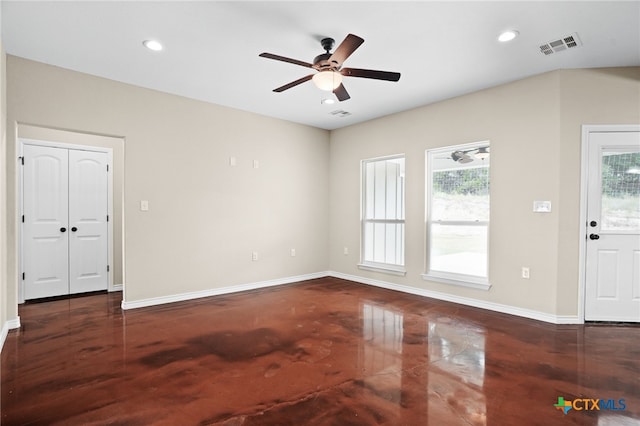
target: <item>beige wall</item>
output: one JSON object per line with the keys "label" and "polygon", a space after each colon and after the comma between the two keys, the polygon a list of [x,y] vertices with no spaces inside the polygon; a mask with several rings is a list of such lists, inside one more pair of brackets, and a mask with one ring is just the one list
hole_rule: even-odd
{"label": "beige wall", "polygon": [[[94,134],[124,137],[124,272],[125,298],[127,302],[326,271],[328,263],[328,132],[322,130],[128,85],[15,57],[8,56],[7,122],[9,127],[22,123]],[[14,283],[17,278],[15,196],[15,165],[9,161],[8,221],[12,225],[8,237],[10,247],[9,274]],[[15,286],[8,286],[9,315],[15,315]],[[11,127],[7,141],[9,158],[15,157],[15,137]],[[149,212],[139,211],[139,200],[149,200]],[[238,159],[235,168],[228,165],[231,155]],[[259,261],[251,262],[252,251],[259,252]],[[297,257],[290,257],[290,248],[296,248]],[[253,169],[253,160],[259,160],[259,169]]]}
{"label": "beige wall", "polygon": [[[554,315],[577,315],[578,273],[580,154],[582,124],[639,124],[640,99],[637,68],[604,70],[568,70],[552,72],[335,131],[331,135],[330,270],[430,291]],[[482,140],[491,140],[491,180],[490,291],[478,290],[423,280],[425,249],[424,205],[425,149]],[[406,277],[401,277],[359,270],[356,265],[359,260],[359,162],[363,159],[398,153],[406,154]],[[552,212],[547,214],[532,213],[533,200],[548,200],[552,202]],[[521,266],[530,266],[531,277],[528,281],[520,278]],[[343,247],[349,247],[349,256],[343,255]]]}

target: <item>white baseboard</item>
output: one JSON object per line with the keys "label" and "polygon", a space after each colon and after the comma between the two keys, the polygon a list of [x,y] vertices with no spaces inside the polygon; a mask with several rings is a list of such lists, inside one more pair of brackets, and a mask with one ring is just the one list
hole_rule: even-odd
{"label": "white baseboard", "polygon": [[7,321],[8,327],[10,329],[17,329],[21,327],[20,317],[18,315],[15,319]]}
{"label": "white baseboard", "polygon": [[110,292],[114,292],[123,291],[123,284],[114,284],[109,291]]}
{"label": "white baseboard", "polygon": [[365,284],[388,289],[435,299],[446,301],[493,311],[555,324],[577,324],[581,323],[577,316],[559,316],[538,311],[474,299],[428,290],[372,279],[331,271],[330,270],[329,276],[357,282]]}
{"label": "white baseboard", "polygon": [[123,310],[133,309],[158,305],[201,298],[264,288],[293,283],[313,279],[325,277],[330,274],[326,271],[315,273],[257,282],[199,291],[172,295],[132,301],[128,302],[123,300],[121,305]]}
{"label": "white baseboard", "polygon": [[2,349],[5,341],[8,334],[9,326],[8,328],[8,323],[5,322],[3,325],[1,330],[0,331],[0,353]]}
{"label": "white baseboard", "polygon": [[7,336],[10,329],[13,329],[20,328],[20,318],[18,317],[16,318],[8,321],[4,323],[1,330],[0,331],[0,352],[1,352],[5,341]]}
{"label": "white baseboard", "polygon": [[398,284],[332,271],[326,271],[309,274],[219,288],[132,301],[122,301],[122,309],[126,310],[152,306],[213,296],[270,287],[329,276],[383,288],[435,299],[512,315],[555,324],[578,324],[582,323],[577,316],[555,315],[543,312],[475,299]]}

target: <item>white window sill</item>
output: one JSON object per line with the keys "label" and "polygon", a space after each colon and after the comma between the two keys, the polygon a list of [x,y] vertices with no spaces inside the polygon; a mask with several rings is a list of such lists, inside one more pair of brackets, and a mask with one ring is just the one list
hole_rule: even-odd
{"label": "white window sill", "polygon": [[359,269],[364,270],[389,274],[399,276],[406,276],[406,270],[402,267],[396,267],[392,265],[370,264],[363,264],[365,263],[357,265]]}
{"label": "white window sill", "polygon": [[447,274],[429,273],[420,274],[424,280],[448,284],[487,291],[491,288],[491,284],[489,284],[488,280],[482,278],[471,276],[458,275],[456,276]]}

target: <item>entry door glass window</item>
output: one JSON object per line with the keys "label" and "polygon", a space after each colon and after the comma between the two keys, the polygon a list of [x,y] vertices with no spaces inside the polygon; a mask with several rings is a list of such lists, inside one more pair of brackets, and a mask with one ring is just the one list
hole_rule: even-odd
{"label": "entry door glass window", "polygon": [[601,221],[601,231],[640,231],[640,152],[605,152],[602,156],[602,175]]}

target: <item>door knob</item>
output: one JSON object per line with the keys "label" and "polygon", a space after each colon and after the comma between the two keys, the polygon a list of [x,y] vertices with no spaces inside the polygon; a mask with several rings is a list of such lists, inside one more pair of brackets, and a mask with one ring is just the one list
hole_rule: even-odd
{"label": "door knob", "polygon": [[71,230],[72,232],[76,232],[77,231],[77,227],[72,227]]}
{"label": "door knob", "polygon": [[66,232],[67,229],[65,227],[61,227],[60,230],[60,232],[64,232],[62,233]]}
{"label": "door knob", "polygon": [[592,240],[597,240],[601,237],[597,234],[590,234],[589,237]]}
{"label": "door knob", "polygon": [[597,222],[595,221],[591,221],[590,224],[591,227],[595,227],[597,226]]}

